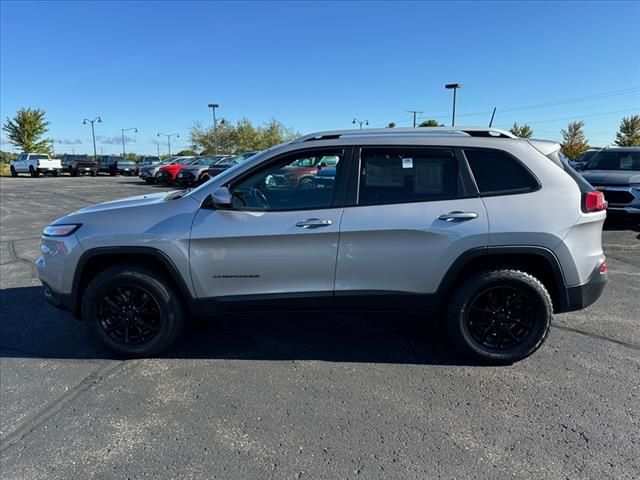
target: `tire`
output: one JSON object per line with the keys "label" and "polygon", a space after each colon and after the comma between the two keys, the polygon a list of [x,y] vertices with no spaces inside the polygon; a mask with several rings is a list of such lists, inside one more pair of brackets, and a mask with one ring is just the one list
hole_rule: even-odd
{"label": "tire", "polygon": [[11,166],[10,168],[10,172],[12,177],[17,177],[18,175],[17,171],[15,170],[14,166]]}
{"label": "tire", "polygon": [[454,346],[462,353],[484,362],[498,365],[511,364],[530,356],[544,343],[549,331],[553,309],[551,299],[544,285],[536,278],[521,271],[509,269],[495,269],[477,273],[461,284],[454,292],[448,303],[446,322],[447,333]]}
{"label": "tire", "polygon": [[210,178],[208,174],[209,173],[203,173],[199,178],[196,183],[196,185],[200,185],[208,181]]}
{"label": "tire", "polygon": [[[91,280],[83,294],[82,303],[82,317],[90,331],[118,357],[133,358],[153,356],[165,350],[173,344],[179,336],[185,323],[185,315],[179,296],[164,275],[147,267],[132,265],[118,265],[102,271]],[[142,323],[141,317],[136,318],[144,306],[147,310],[147,323]],[[133,299],[129,305],[123,299]],[[129,310],[122,314],[121,307]],[[150,337],[145,340],[145,330]],[[133,308],[138,305],[139,311]],[[104,297],[109,297],[109,303]]]}
{"label": "tire", "polygon": [[60,176],[60,171],[58,170],[53,170],[52,175],[52,176],[56,177]]}
{"label": "tire", "polygon": [[116,176],[117,172],[111,171],[109,173],[110,176]]}
{"label": "tire", "polygon": [[98,172],[94,170],[93,169],[90,173],[91,178],[92,177],[96,177]]}
{"label": "tire", "polygon": [[312,177],[304,177],[299,181],[298,185],[298,189],[309,189],[313,188],[314,184],[313,179]]}
{"label": "tire", "polygon": [[78,170],[77,170],[73,168],[69,168],[69,174],[71,177],[75,177],[78,176]]}
{"label": "tire", "polygon": [[160,184],[162,183],[159,178],[160,173],[158,173],[160,172],[156,173],[155,178],[155,180],[154,178],[156,184]]}
{"label": "tire", "polygon": [[39,173],[37,170],[35,170],[31,165],[29,168],[29,173],[32,178],[38,177]]}

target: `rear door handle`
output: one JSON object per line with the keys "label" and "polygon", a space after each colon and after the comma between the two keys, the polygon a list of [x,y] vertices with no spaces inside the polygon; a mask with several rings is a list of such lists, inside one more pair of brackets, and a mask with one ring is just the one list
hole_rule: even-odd
{"label": "rear door handle", "polygon": [[478,218],[478,214],[475,212],[471,212],[453,211],[448,213],[440,215],[438,219],[449,222],[458,221],[469,220],[473,219]]}
{"label": "rear door handle", "polygon": [[302,228],[316,228],[330,226],[332,223],[332,221],[327,219],[322,219],[312,218],[297,222],[295,226]]}

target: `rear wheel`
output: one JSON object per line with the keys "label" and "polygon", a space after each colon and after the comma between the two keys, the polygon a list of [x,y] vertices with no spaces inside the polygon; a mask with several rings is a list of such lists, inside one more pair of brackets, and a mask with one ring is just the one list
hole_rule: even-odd
{"label": "rear wheel", "polygon": [[31,166],[29,168],[29,173],[31,177],[38,177],[39,172]]}
{"label": "rear wheel", "polygon": [[552,313],[552,305],[550,297],[545,287],[538,279],[524,272],[508,269],[482,271],[461,284],[450,299],[447,318],[447,332],[452,341],[459,350],[478,359],[497,364],[510,364],[525,358],[535,352],[545,340],[549,331]]}
{"label": "rear wheel", "polygon": [[17,177],[18,175],[17,171],[15,170],[14,166],[11,166],[10,168],[10,172],[12,177]]}
{"label": "rear wheel", "polygon": [[75,177],[78,176],[78,170],[72,167],[70,168],[69,169],[69,173],[71,177]]}
{"label": "rear wheel", "polygon": [[165,276],[160,273],[142,266],[128,266],[122,265],[109,268],[98,274],[88,285],[82,300],[82,316],[91,332],[117,355],[123,357],[143,357],[155,355],[163,351],[173,344],[182,330],[185,320],[184,312],[179,297]]}

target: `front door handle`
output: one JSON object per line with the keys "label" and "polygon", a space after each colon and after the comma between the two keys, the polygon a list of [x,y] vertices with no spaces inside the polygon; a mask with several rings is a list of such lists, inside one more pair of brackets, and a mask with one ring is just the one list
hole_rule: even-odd
{"label": "front door handle", "polygon": [[316,228],[328,226],[332,224],[332,220],[324,219],[311,218],[303,221],[296,222],[296,226],[302,228]]}
{"label": "front door handle", "polygon": [[440,215],[437,219],[450,222],[468,220],[478,218],[478,214],[475,212],[471,212],[453,211],[448,213]]}

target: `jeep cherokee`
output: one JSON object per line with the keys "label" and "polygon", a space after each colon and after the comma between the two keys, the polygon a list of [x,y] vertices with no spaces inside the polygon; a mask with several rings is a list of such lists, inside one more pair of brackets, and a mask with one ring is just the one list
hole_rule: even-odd
{"label": "jeep cherokee", "polygon": [[[69,311],[119,356],[134,357],[154,355],[168,348],[176,339],[188,318],[233,311],[324,309],[351,309],[417,312],[443,325],[456,348],[483,361],[500,364],[521,360],[536,351],[548,335],[552,313],[582,309],[599,299],[608,277],[601,242],[606,202],[559,154],[560,146],[554,142],[516,138],[498,129],[438,128],[354,130],[315,133],[270,149],[227,170],[194,190],[144,195],[82,208],[44,228],[38,268],[48,302]],[[268,181],[274,174],[311,156],[336,158],[333,180],[317,188],[290,188]]]}

